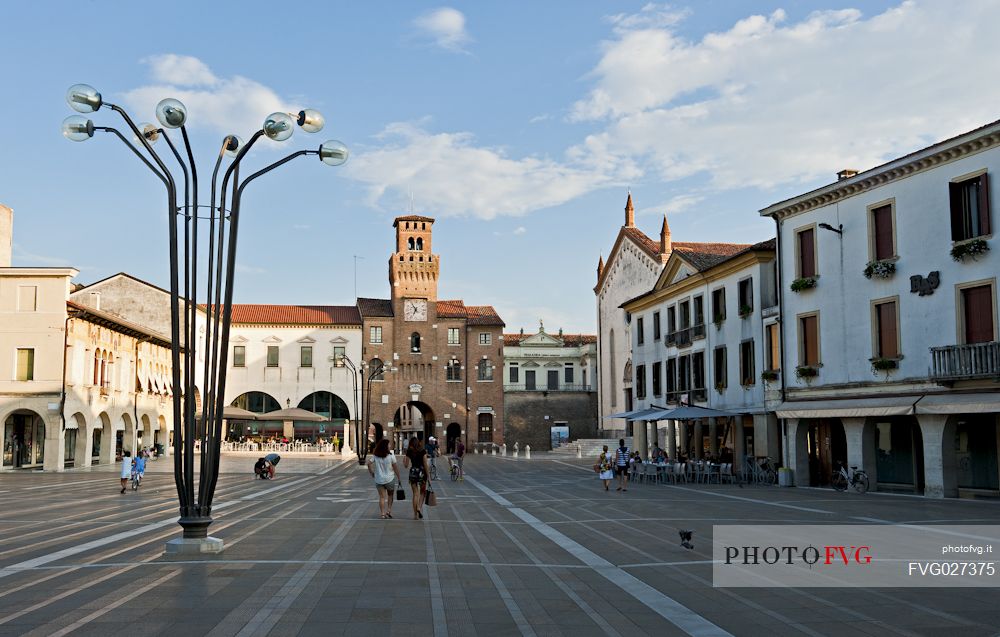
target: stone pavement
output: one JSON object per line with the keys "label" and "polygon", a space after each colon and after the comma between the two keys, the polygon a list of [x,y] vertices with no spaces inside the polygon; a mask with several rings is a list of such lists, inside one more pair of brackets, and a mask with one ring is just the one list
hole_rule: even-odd
{"label": "stone pavement", "polygon": [[[380,520],[368,472],[336,457],[282,459],[275,482],[252,480],[252,458],[224,457],[211,533],[226,540],[223,554],[196,559],[164,556],[164,541],[179,536],[170,459],[153,461],[140,492],[119,495],[114,467],[99,467],[60,474],[0,473],[0,635],[367,635],[574,635],[949,635],[996,635],[1000,624],[998,589],[721,589],[712,587],[710,528],[717,523],[850,523],[865,519],[904,522],[1000,524],[1000,503],[989,501],[932,500],[875,494],[863,496],[807,489],[632,485],[627,493],[604,492],[588,467],[591,461],[536,459],[527,462],[479,455],[467,458],[468,481],[435,483],[441,504],[425,510],[424,521],[411,520],[410,500],[395,503],[393,520]],[[677,530],[694,529],[694,551],[680,547]]]}

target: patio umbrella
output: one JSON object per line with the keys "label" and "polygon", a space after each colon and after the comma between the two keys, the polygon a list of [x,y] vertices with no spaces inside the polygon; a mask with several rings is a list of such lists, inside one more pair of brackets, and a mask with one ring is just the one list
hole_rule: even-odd
{"label": "patio umbrella", "polygon": [[256,415],[256,420],[275,421],[304,421],[319,422],[329,420],[326,417],[304,409],[298,408],[287,408]]}
{"label": "patio umbrella", "polygon": [[635,414],[645,410],[632,410],[630,411],[621,412],[614,414],[603,417],[605,419],[630,418]]}
{"label": "patio umbrella", "polygon": [[660,419],[656,415],[663,412],[668,408],[656,406],[651,406],[650,408],[634,411],[631,416],[627,417],[627,420],[644,420],[651,421]]}
{"label": "patio umbrella", "polygon": [[[244,409],[232,406],[226,406],[223,410],[223,419],[230,420],[255,420],[258,418],[258,414]],[[196,419],[200,420],[202,416],[200,412],[196,415]]]}
{"label": "patio umbrella", "polygon": [[674,409],[658,410],[651,414],[647,414],[646,419],[653,420],[695,420],[704,418],[721,417],[734,417],[740,414],[692,405],[682,405]]}

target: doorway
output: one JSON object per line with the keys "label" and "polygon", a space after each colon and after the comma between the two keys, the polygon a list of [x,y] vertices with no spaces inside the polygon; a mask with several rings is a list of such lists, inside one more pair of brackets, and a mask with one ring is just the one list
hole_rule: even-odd
{"label": "doorway", "polygon": [[525,370],[525,390],[532,391],[536,389],[536,374],[534,370]]}
{"label": "doorway", "polygon": [[457,443],[461,436],[461,427],[459,423],[451,422],[446,429],[446,452],[450,454],[454,453]]}
{"label": "doorway", "polygon": [[40,416],[32,412],[23,411],[12,414],[8,417],[4,424],[3,455],[3,467],[18,468],[40,466],[44,460],[44,448],[45,430],[44,423]]}
{"label": "doorway", "polygon": [[478,416],[478,428],[479,432],[478,437],[478,442],[483,443],[493,443],[493,414],[489,413],[480,413]]}
{"label": "doorway", "polygon": [[818,419],[809,424],[807,434],[807,447],[809,459],[810,486],[830,486],[832,474],[837,467],[837,462],[847,465],[847,454],[846,435],[842,424],[839,419]]}

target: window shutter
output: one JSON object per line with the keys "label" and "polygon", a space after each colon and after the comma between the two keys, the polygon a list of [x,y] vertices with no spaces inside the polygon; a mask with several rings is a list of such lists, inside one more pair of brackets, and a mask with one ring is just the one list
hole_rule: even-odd
{"label": "window shutter", "polygon": [[960,183],[949,183],[949,189],[952,241],[958,241],[966,239],[964,229],[962,205],[962,188]]}
{"label": "window shutter", "polygon": [[989,173],[980,176],[979,181],[979,209],[980,235],[987,235],[991,233],[990,219],[989,178]]}
{"label": "window shutter", "polygon": [[894,256],[891,206],[887,205],[873,210],[873,222],[875,233],[875,259],[881,260],[890,258]]}
{"label": "window shutter", "polygon": [[816,272],[815,263],[815,254],[814,231],[810,229],[799,232],[800,270],[800,275],[802,278],[815,276]]}
{"label": "window shutter", "polygon": [[884,303],[877,306],[878,318],[879,342],[878,355],[884,358],[894,358],[898,356],[897,339],[896,310],[896,304],[893,302],[889,303]]}
{"label": "window shutter", "polygon": [[994,341],[993,324],[993,306],[992,291],[990,286],[979,286],[962,290],[964,306],[965,338],[965,344],[989,342]]}
{"label": "window shutter", "polygon": [[818,363],[818,340],[816,316],[809,316],[801,319],[803,346],[803,359],[802,364],[811,366]]}

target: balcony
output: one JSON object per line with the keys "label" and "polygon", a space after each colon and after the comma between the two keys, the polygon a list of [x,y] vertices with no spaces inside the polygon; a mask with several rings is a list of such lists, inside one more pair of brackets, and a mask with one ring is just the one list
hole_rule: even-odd
{"label": "balcony", "polygon": [[504,384],[504,391],[523,391],[546,392],[589,392],[594,391],[592,385],[576,384],[565,384],[552,388],[542,385],[538,385],[529,387],[523,384]]}
{"label": "balcony", "polygon": [[962,380],[985,379],[1000,379],[1000,341],[962,345],[955,345],[930,348],[932,361],[931,372],[931,380],[947,383]]}

